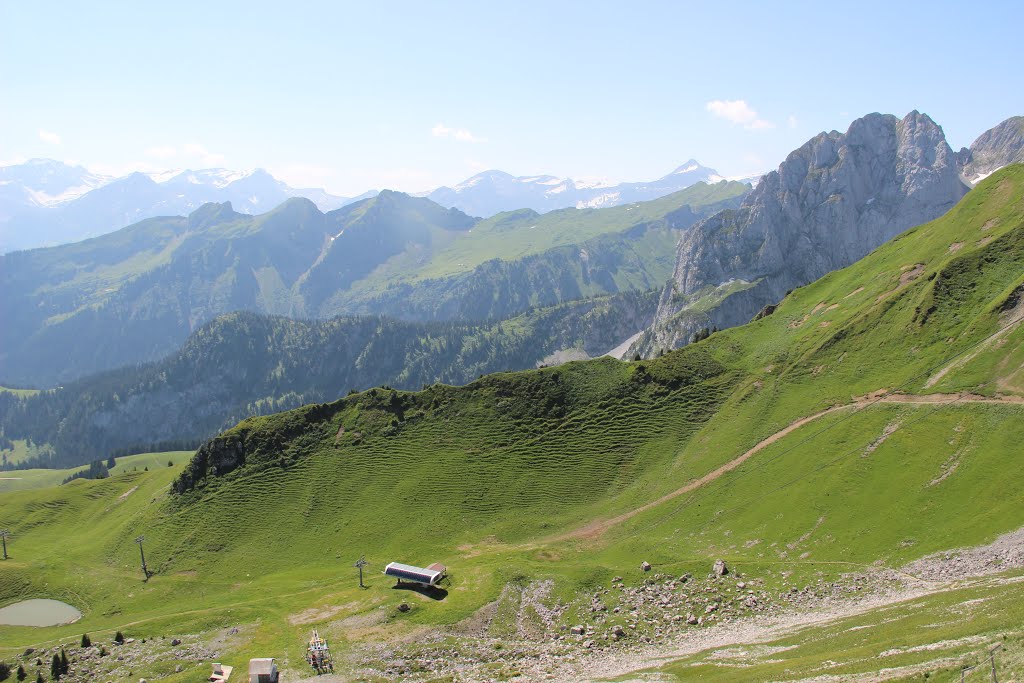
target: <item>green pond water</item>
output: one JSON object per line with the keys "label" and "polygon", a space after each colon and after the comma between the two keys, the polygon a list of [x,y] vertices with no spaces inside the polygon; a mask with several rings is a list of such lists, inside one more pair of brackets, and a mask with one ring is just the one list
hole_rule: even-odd
{"label": "green pond water", "polygon": [[53,599],[32,599],[11,604],[0,609],[0,625],[23,626],[52,626],[70,623],[78,620],[82,615],[80,611],[68,604]]}

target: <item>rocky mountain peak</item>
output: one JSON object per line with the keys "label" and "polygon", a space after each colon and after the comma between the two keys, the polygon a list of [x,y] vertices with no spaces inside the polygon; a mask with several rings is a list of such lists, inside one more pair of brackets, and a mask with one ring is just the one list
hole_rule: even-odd
{"label": "rocky mountain peak", "polygon": [[[822,132],[791,153],[776,171],[767,174],[738,210],[721,212],[697,224],[679,242],[674,276],[664,291],[655,325],[638,343],[638,349],[645,353],[686,344],[696,329],[715,326],[722,328],[747,322],[765,305],[778,302],[789,289],[806,284],[837,268],[849,265],[907,228],[937,218],[954,205],[968,190],[959,178],[956,155],[947,145],[942,129],[928,116],[914,110],[903,118],[874,113],[853,121],[846,132]],[[719,302],[709,308],[707,296]]]}

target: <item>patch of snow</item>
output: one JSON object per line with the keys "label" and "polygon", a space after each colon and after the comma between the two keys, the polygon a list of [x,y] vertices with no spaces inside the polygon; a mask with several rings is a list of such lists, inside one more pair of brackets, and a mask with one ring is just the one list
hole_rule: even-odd
{"label": "patch of snow", "polygon": [[158,184],[167,182],[183,172],[179,169],[173,169],[160,172],[148,173],[147,176]]}
{"label": "patch of snow", "polygon": [[620,200],[620,192],[611,192],[607,193],[603,193],[589,199],[577,202],[576,208],[580,209],[589,208],[598,208],[605,206],[613,205]]}
{"label": "patch of snow", "polygon": [[608,178],[591,176],[585,176],[573,180],[574,184],[577,189],[602,189],[616,186],[618,183]]}
{"label": "patch of snow", "polygon": [[1003,168],[1003,165],[987,173],[979,174],[969,181],[972,185],[976,185],[991,175]]}
{"label": "patch of snow", "polygon": [[561,184],[545,192],[546,196],[563,193],[570,187],[571,181],[560,181]]}
{"label": "patch of snow", "polygon": [[515,182],[523,184],[530,184],[550,186],[551,185],[557,185],[563,181],[557,177],[546,175],[539,176],[528,176],[515,178]]}
{"label": "patch of snow", "polygon": [[27,188],[25,190],[32,202],[41,207],[50,207],[76,199],[93,190],[96,186],[88,185],[81,185],[72,187],[57,195],[50,195],[42,191],[38,191]]}
{"label": "patch of snow", "polygon": [[677,175],[686,173],[690,173],[699,169],[700,167],[697,163],[692,163],[684,168],[680,168],[674,171],[672,175]]}
{"label": "patch of snow", "polygon": [[736,176],[728,176],[724,178],[725,180],[738,182],[751,184],[751,185],[756,187],[762,177],[767,174],[763,173],[755,174],[743,176],[742,175]]}

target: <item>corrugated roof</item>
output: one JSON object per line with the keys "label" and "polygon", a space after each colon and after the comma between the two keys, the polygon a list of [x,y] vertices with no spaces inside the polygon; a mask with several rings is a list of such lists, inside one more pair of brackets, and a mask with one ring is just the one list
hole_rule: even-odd
{"label": "corrugated roof", "polygon": [[432,579],[442,573],[435,570],[426,569],[396,562],[390,562],[385,568],[385,574],[390,570],[395,570],[402,572],[420,575]]}

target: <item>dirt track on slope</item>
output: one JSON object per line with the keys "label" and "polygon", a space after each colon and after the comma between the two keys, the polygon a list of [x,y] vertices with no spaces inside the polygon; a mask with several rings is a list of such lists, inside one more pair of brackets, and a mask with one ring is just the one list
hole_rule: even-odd
{"label": "dirt track on slope", "polygon": [[634,517],[639,514],[701,487],[716,480],[725,474],[737,468],[757,453],[803,426],[830,414],[853,409],[858,410],[873,404],[882,403],[916,404],[981,403],[1024,405],[1024,397],[1008,396],[993,398],[968,393],[915,395],[897,393],[886,395],[884,391],[857,398],[851,403],[832,407],[798,420],[761,441],[736,458],[722,465],[716,469],[653,501],[610,519],[595,520],[577,529],[552,539],[558,541],[573,539],[597,539],[611,528]]}

